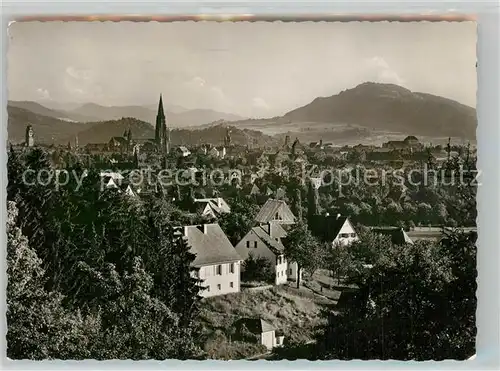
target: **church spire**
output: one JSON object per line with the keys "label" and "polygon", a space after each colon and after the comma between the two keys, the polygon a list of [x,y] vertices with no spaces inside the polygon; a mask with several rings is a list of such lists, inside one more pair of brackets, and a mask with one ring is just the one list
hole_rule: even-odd
{"label": "church spire", "polygon": [[157,144],[161,147],[162,146],[166,128],[166,120],[164,112],[162,99],[162,95],[160,93],[160,97],[156,119],[155,134],[155,140]]}
{"label": "church spire", "polygon": [[165,120],[165,116],[163,106],[162,98],[162,94],[160,94],[160,97],[158,109],[158,114],[157,112],[158,117],[159,117]]}

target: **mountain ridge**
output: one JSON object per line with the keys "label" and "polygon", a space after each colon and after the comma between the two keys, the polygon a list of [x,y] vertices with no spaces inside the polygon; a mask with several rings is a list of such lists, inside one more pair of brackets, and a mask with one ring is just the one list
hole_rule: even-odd
{"label": "mountain ridge", "polygon": [[283,119],[295,122],[343,123],[363,126],[369,129],[397,131],[417,135],[439,135],[475,138],[475,134],[477,125],[476,110],[471,107],[450,99],[426,93],[414,92],[398,85],[365,82],[351,89],[347,89],[335,95],[316,98],[308,104],[297,108],[283,115]]}

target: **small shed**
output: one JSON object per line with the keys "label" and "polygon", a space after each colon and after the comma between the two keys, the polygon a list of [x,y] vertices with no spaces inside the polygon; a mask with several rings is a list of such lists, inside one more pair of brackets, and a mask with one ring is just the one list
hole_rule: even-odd
{"label": "small shed", "polygon": [[[259,342],[270,350],[278,345],[278,340],[276,334],[276,328],[271,324],[260,318],[242,318],[235,323],[235,329],[238,338],[245,341],[249,341],[253,339]],[[284,336],[281,332],[279,336],[279,346],[283,345]]]}

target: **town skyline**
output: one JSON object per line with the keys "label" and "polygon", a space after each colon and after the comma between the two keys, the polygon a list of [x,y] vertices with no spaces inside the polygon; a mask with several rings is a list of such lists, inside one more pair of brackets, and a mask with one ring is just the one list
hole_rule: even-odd
{"label": "town skyline", "polygon": [[[134,23],[52,23],[16,23],[9,30],[10,41],[8,78],[9,99],[54,102],[93,103],[105,106],[119,106],[154,104],[161,92],[166,102],[190,109],[209,109],[250,117],[273,117],[309,103],[317,97],[330,96],[368,81],[397,84],[412,91],[438,95],[474,107],[476,102],[476,61],[475,48],[476,28],[473,22],[449,23],[444,25],[437,23],[307,23],[299,24],[269,23],[255,24],[201,23],[144,24]],[[294,37],[294,43],[285,42],[290,35]],[[37,58],[28,58],[28,53],[36,53]],[[322,37],[326,32],[332,37]]]}

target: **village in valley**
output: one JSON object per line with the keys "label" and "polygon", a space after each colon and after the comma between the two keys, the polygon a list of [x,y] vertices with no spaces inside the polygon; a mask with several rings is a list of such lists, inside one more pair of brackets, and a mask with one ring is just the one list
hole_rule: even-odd
{"label": "village in valley", "polygon": [[[338,315],[355,310],[360,317],[373,301],[371,295],[366,295],[363,284],[379,258],[377,249],[395,249],[421,243],[439,244],[457,229],[470,233],[475,231],[474,204],[465,205],[460,192],[473,192],[475,176],[467,176],[469,186],[465,190],[448,181],[461,171],[475,175],[475,149],[469,144],[430,145],[422,143],[413,135],[398,141],[388,141],[381,146],[361,145],[337,147],[321,142],[301,143],[297,138],[292,142],[288,134],[276,147],[256,147],[246,143],[233,143],[231,123],[225,124],[219,143],[172,145],[171,138],[177,131],[169,127],[160,96],[157,113],[154,138],[135,138],[126,119],[122,119],[124,134],[102,143],[89,143],[80,147],[77,136],[66,145],[38,143],[32,125],[27,125],[25,142],[11,146],[9,164],[23,157],[32,169],[44,164],[53,170],[45,185],[65,181],[58,186],[64,190],[73,183],[60,173],[70,169],[79,170],[84,184],[92,178],[102,193],[124,204],[132,223],[143,223],[140,217],[155,209],[164,209],[160,215],[173,231],[171,238],[182,238],[193,257],[189,264],[190,278],[196,281],[195,297],[199,297],[197,316],[193,319],[199,326],[200,350],[206,359],[251,359],[298,356],[318,341],[318,329],[330,320],[322,314],[326,309]],[[385,176],[400,168],[402,181]],[[133,250],[136,236],[131,235],[123,241]],[[374,171],[369,182],[363,181],[363,173]],[[431,172],[435,176],[423,183],[424,175]]]}
{"label": "village in valley", "polygon": [[414,361],[469,360],[476,355],[477,263],[477,197],[482,171],[477,166],[477,25],[473,22],[350,22],[244,21],[208,21],[122,22],[113,16],[114,22],[32,21],[9,23],[7,127],[6,274],[6,355],[11,360],[169,360],[270,361],[391,360]]}

